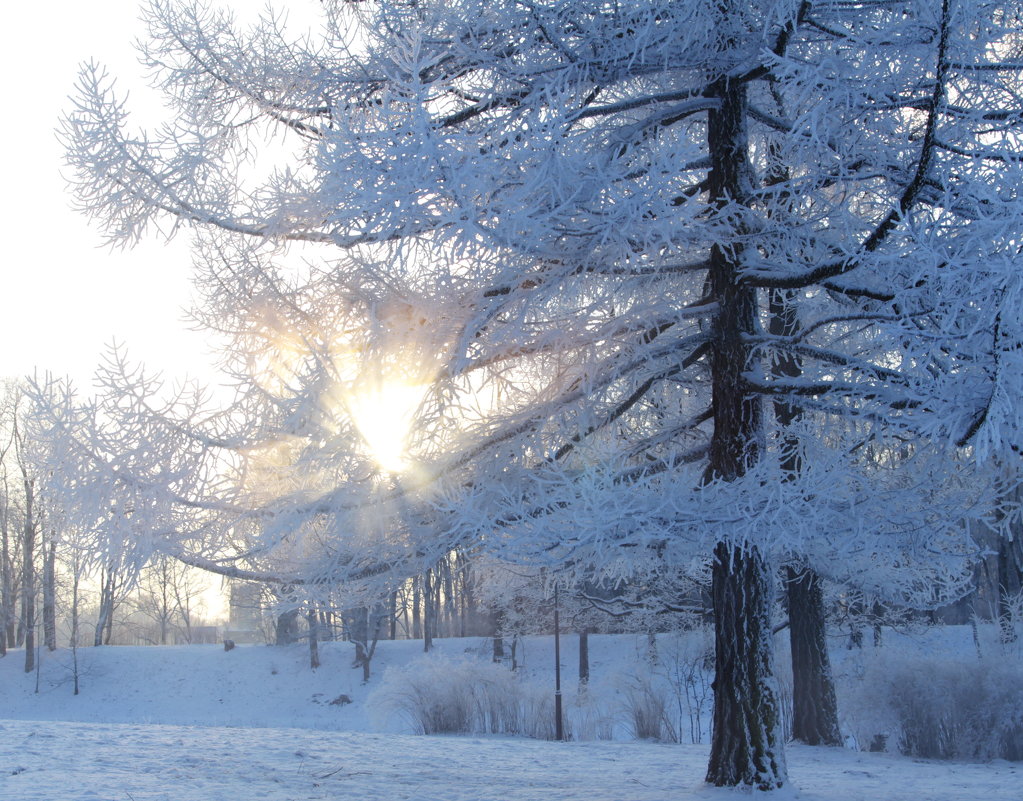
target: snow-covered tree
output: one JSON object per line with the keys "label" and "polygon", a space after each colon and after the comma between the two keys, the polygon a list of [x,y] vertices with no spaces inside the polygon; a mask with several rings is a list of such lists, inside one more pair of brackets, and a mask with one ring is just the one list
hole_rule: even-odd
{"label": "snow-covered tree", "polygon": [[[695,0],[687,2],[489,1],[326,3],[323,36],[293,39],[277,17],[244,31],[203,3],[152,1],[143,59],[176,113],[164,129],[130,134],[126,107],[99,66],[86,66],[64,129],[77,197],[115,243],[131,243],[151,228],[196,230],[203,321],[231,337],[226,363],[242,392],[227,421],[252,429],[235,442],[205,426],[158,424],[179,452],[202,462],[208,450],[240,453],[230,474],[183,463],[168,471],[150,448],[137,448],[116,476],[180,556],[225,571],[202,546],[204,526],[243,535],[248,560],[284,549],[292,576],[390,585],[471,541],[503,557],[549,567],[587,565],[624,576],[650,561],[711,558],[716,650],[714,734],[707,781],[772,789],[786,781],[770,643],[770,559],[794,560],[819,572],[913,598],[954,593],[961,578],[962,524],[984,479],[963,474],[944,449],[969,449],[977,465],[1019,447],[1021,162],[1020,39],[1023,5],[1015,0]],[[288,243],[309,243],[316,266],[289,274],[276,265]]]}

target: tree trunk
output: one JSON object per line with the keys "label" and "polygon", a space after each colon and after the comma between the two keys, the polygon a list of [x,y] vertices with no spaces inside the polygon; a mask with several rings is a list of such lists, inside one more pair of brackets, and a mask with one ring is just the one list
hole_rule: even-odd
{"label": "tree trunk", "polygon": [[715,615],[715,661],[713,730],[707,782],[717,786],[748,786],[763,790],[781,787],[787,773],[779,740],[780,710],[774,685],[771,642],[770,607],[770,577],[764,560],[754,547],[738,548],[722,544],[716,546],[712,574],[712,592]]}
{"label": "tree trunk", "polygon": [[318,651],[319,634],[318,617],[315,603],[310,602],[307,615],[309,646],[310,662],[310,668],[315,669],[320,666],[319,649]]}
{"label": "tree trunk", "polygon": [[[12,584],[12,567],[11,563],[8,508],[6,504],[0,511],[0,568],[0,656],[6,656],[8,646],[13,647],[15,635],[13,619],[14,599]],[[6,477],[3,483],[6,487]]]}
{"label": "tree trunk", "polygon": [[425,573],[423,579],[423,628],[424,652],[432,651],[434,632],[434,628],[436,617],[432,570],[428,569]]}
{"label": "tree trunk", "polygon": [[22,556],[23,560],[23,590],[22,619],[24,623],[25,660],[24,671],[30,674],[35,668],[35,620],[36,586],[34,563],[35,537],[34,502],[33,481],[26,479],[24,483],[26,495],[25,501],[26,505]]}
{"label": "tree trunk", "polygon": [[788,566],[786,588],[788,603],[793,685],[792,735],[794,739],[812,745],[841,745],[841,738],[838,723],[837,704],[826,640],[823,594],[819,576],[811,569],[797,570]]}
{"label": "tree trunk", "polygon": [[457,609],[455,595],[453,573],[450,556],[441,561],[443,583],[438,582],[438,593],[442,592],[443,597],[440,602],[444,611],[445,626],[443,636],[450,637],[456,636],[456,625]]}
{"label": "tree trunk", "polygon": [[55,570],[56,552],[56,539],[51,539],[46,549],[43,579],[43,616],[44,642],[47,649],[52,652],[57,649],[56,626],[56,574]]}
{"label": "tree trunk", "polygon": [[579,633],[579,649],[578,672],[578,678],[580,687],[587,686],[590,674],[589,665],[589,649],[588,644],[589,630],[584,628]]}
{"label": "tree trunk", "polygon": [[412,581],[412,639],[419,639],[422,637],[421,614],[421,601],[420,578],[416,576]]}
{"label": "tree trunk", "polygon": [[465,552],[459,551],[457,559],[460,588],[460,636],[465,637],[476,633],[474,616],[475,610],[475,591],[469,556]]}
{"label": "tree trunk", "polygon": [[[786,586],[789,615],[790,646],[793,681],[793,738],[810,744],[839,745],[841,741],[838,723],[836,696],[826,643],[826,622],[820,578],[811,569],[797,570],[788,566]],[[772,407],[780,429],[780,465],[788,482],[798,480],[803,460],[801,441],[791,431],[791,426],[802,417],[802,409],[789,402],[775,402]],[[768,327],[771,334],[781,337],[795,337],[802,331],[796,305],[799,295],[793,290],[772,289],[768,299]],[[771,362],[772,375],[790,379],[797,378],[803,374],[802,360],[795,354],[782,352]],[[768,184],[783,185],[791,179],[790,170],[777,159],[777,166],[767,177]],[[778,113],[784,118],[786,111],[779,102]]]}
{"label": "tree trunk", "polygon": [[296,608],[284,612],[278,615],[276,628],[275,645],[280,646],[289,645],[298,641],[298,620],[299,610]]}
{"label": "tree trunk", "polygon": [[1023,575],[1013,547],[1016,543],[1001,535],[998,542],[997,561],[997,597],[999,632],[1001,642],[1007,644],[1015,641],[1017,637],[1013,619],[1013,602],[1020,593],[1023,582]]}
{"label": "tree trunk", "polygon": [[[353,661],[353,667],[362,667],[363,683],[368,682],[371,674],[371,664],[379,634],[380,623],[383,617],[376,608],[373,615],[369,607],[358,607],[344,613],[345,626],[349,639],[355,647],[355,657]],[[371,618],[375,616],[375,621],[371,628]]]}
{"label": "tree trunk", "polygon": [[108,614],[107,599],[107,591],[109,581],[105,570],[101,570],[100,597],[99,615],[97,621],[94,636],[94,647],[98,647],[102,645],[103,639],[103,632],[105,628],[106,615]]}
{"label": "tree trunk", "polygon": [[[745,785],[768,791],[783,785],[787,776],[780,736],[780,709],[773,677],[773,645],[770,621],[771,581],[764,559],[756,546],[720,542],[715,546],[712,576],[715,640],[714,716],[707,782],[717,786]],[[713,345],[710,354],[714,428],[710,449],[706,480],[737,481],[760,456],[759,444],[764,435],[760,400],[745,391],[744,372],[750,368],[751,352],[747,338],[758,329],[759,302],[756,291],[740,282],[743,251],[738,229],[728,247],[716,245],[711,248],[707,287],[719,307],[713,323]],[[753,176],[748,163],[747,104],[744,86],[722,78],[714,89],[721,106],[709,113],[707,135],[711,167],[708,177],[708,194],[715,205],[745,204]],[[728,9],[722,8],[723,36],[727,37]]]}
{"label": "tree trunk", "polygon": [[73,694],[77,696],[80,692],[78,656],[79,622],[79,607],[80,603],[79,588],[81,573],[79,555],[75,555],[74,559],[72,579],[71,614],[71,629],[70,644],[72,655]]}

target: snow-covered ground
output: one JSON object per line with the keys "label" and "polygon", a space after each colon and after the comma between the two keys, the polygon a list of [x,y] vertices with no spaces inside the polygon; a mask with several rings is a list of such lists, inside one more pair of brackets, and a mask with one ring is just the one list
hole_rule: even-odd
{"label": "snow-covered ground", "polygon": [[[413,799],[536,801],[575,799],[590,801],[667,801],[671,799],[721,799],[749,794],[708,788],[702,784],[708,747],[616,742],[555,743],[531,740],[409,736],[282,729],[6,721],[0,723],[0,796],[7,801],[219,801],[334,799],[394,801]],[[1012,764],[975,765],[916,762],[888,755],[860,754],[845,750],[790,747],[788,757],[793,787],[772,796],[807,801],[997,801],[1019,800],[1023,770]]]}
{"label": "snow-covered ground", "polygon": [[[21,670],[23,654],[15,651],[0,661],[0,801],[221,801],[333,799],[443,799],[447,801],[498,799],[503,801],[723,799],[743,794],[703,786],[708,746],[626,741],[553,742],[507,737],[428,737],[411,735],[408,722],[400,718],[379,719],[366,702],[381,680],[362,686],[360,671],[352,669],[350,645],[326,644],[320,669],[309,670],[305,649],[244,646],[227,653],[217,646],[81,649],[81,695],[72,695],[68,652],[46,655],[38,678]],[[790,786],[772,797],[827,801],[1017,801],[1023,797],[1023,764],[1003,762],[976,764],[935,762],[847,750],[789,746]],[[592,669],[610,687],[644,647],[641,638],[594,637]],[[420,643],[382,642],[374,663],[375,676],[416,658]],[[539,682],[548,678],[549,642],[538,638],[525,642],[525,663]],[[452,659],[471,658],[481,642],[446,640],[437,644]],[[573,655],[568,642],[562,663],[571,666]],[[330,704],[344,694],[352,703]]]}

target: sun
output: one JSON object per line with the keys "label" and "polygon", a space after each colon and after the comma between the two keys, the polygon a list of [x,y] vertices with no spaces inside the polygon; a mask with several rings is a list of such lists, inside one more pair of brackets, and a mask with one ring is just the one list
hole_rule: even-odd
{"label": "sun", "polygon": [[385,381],[377,385],[353,394],[347,404],[354,424],[361,435],[372,457],[383,470],[390,473],[401,473],[411,465],[407,451],[407,442],[413,418],[425,395],[426,390],[424,386],[391,381]]}

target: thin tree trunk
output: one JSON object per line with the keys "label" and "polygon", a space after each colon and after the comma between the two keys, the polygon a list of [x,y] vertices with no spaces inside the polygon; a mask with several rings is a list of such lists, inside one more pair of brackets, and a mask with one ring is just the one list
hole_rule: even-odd
{"label": "thin tree trunk", "polygon": [[458,573],[460,588],[459,597],[460,601],[459,608],[459,616],[460,622],[459,635],[464,638],[472,632],[473,627],[470,618],[475,606],[473,595],[474,591],[470,565],[468,556],[460,550],[457,557]]}
{"label": "thin tree trunk", "polygon": [[1013,642],[1017,639],[1013,618],[1013,602],[1020,592],[1023,579],[1013,548],[1014,543],[1002,535],[998,540],[997,563],[997,601],[999,630],[1001,642],[1007,644]]}
{"label": "thin tree trunk", "polygon": [[13,620],[14,596],[12,585],[12,569],[10,551],[9,510],[6,504],[6,472],[3,478],[4,486],[5,506],[0,511],[0,565],[0,656],[5,656],[9,645],[13,647],[15,635]]}
{"label": "thin tree trunk", "polygon": [[578,672],[578,677],[580,688],[588,684],[590,674],[589,657],[589,630],[584,628],[579,633],[579,649]]}
{"label": "thin tree trunk", "polygon": [[107,572],[104,568],[101,572],[100,601],[99,614],[94,635],[94,646],[98,647],[102,645],[106,618],[108,611],[106,599],[107,599],[107,590],[109,581],[107,576]]}
{"label": "thin tree trunk", "polygon": [[310,601],[307,614],[310,663],[311,670],[320,667],[319,648],[318,650],[319,635],[318,616],[315,602]]}
{"label": "thin tree trunk", "polygon": [[422,636],[421,613],[421,581],[420,577],[415,577],[412,581],[412,639],[420,639]]}
{"label": "thin tree trunk", "polygon": [[55,569],[56,555],[56,542],[54,537],[48,544],[45,557],[43,581],[43,614],[44,642],[47,649],[52,652],[57,649],[56,622],[56,573]]}
{"label": "thin tree trunk", "polygon": [[505,654],[503,632],[505,616],[502,610],[494,610],[489,614],[491,631],[493,642],[493,662],[497,663],[503,661]]}
{"label": "thin tree trunk", "polygon": [[74,696],[78,696],[80,691],[79,682],[78,649],[79,639],[79,603],[80,565],[79,561],[81,557],[77,555],[74,558],[72,584],[71,613],[71,636],[70,643],[72,654],[72,665]]}
{"label": "thin tree trunk", "polygon": [[35,538],[34,501],[33,482],[26,478],[25,482],[26,502],[24,533],[22,550],[23,564],[22,571],[23,593],[22,616],[25,634],[25,661],[24,672],[29,673],[35,669],[35,619],[36,587],[34,563]]}
{"label": "thin tree trunk", "polygon": [[807,744],[836,746],[841,744],[835,691],[827,648],[824,622],[823,593],[819,576],[811,569],[797,570],[788,566],[786,586],[789,612],[790,643],[793,679],[792,737]]}
{"label": "thin tree trunk", "polygon": [[456,610],[453,573],[450,556],[442,560],[443,572],[443,584],[438,586],[438,593],[443,589],[443,604],[445,623],[444,636],[450,637],[455,636],[456,630],[455,626]]}
{"label": "thin tree trunk", "polygon": [[434,633],[435,617],[435,602],[433,584],[432,570],[428,568],[423,577],[423,630],[424,652],[428,652],[432,650]]}
{"label": "thin tree trunk", "polygon": [[368,682],[371,674],[371,664],[379,634],[381,616],[377,613],[371,633],[371,610],[367,607],[359,607],[353,610],[349,610],[344,613],[345,624],[349,639],[354,644],[356,652],[353,667],[361,667],[363,674],[363,683]]}

